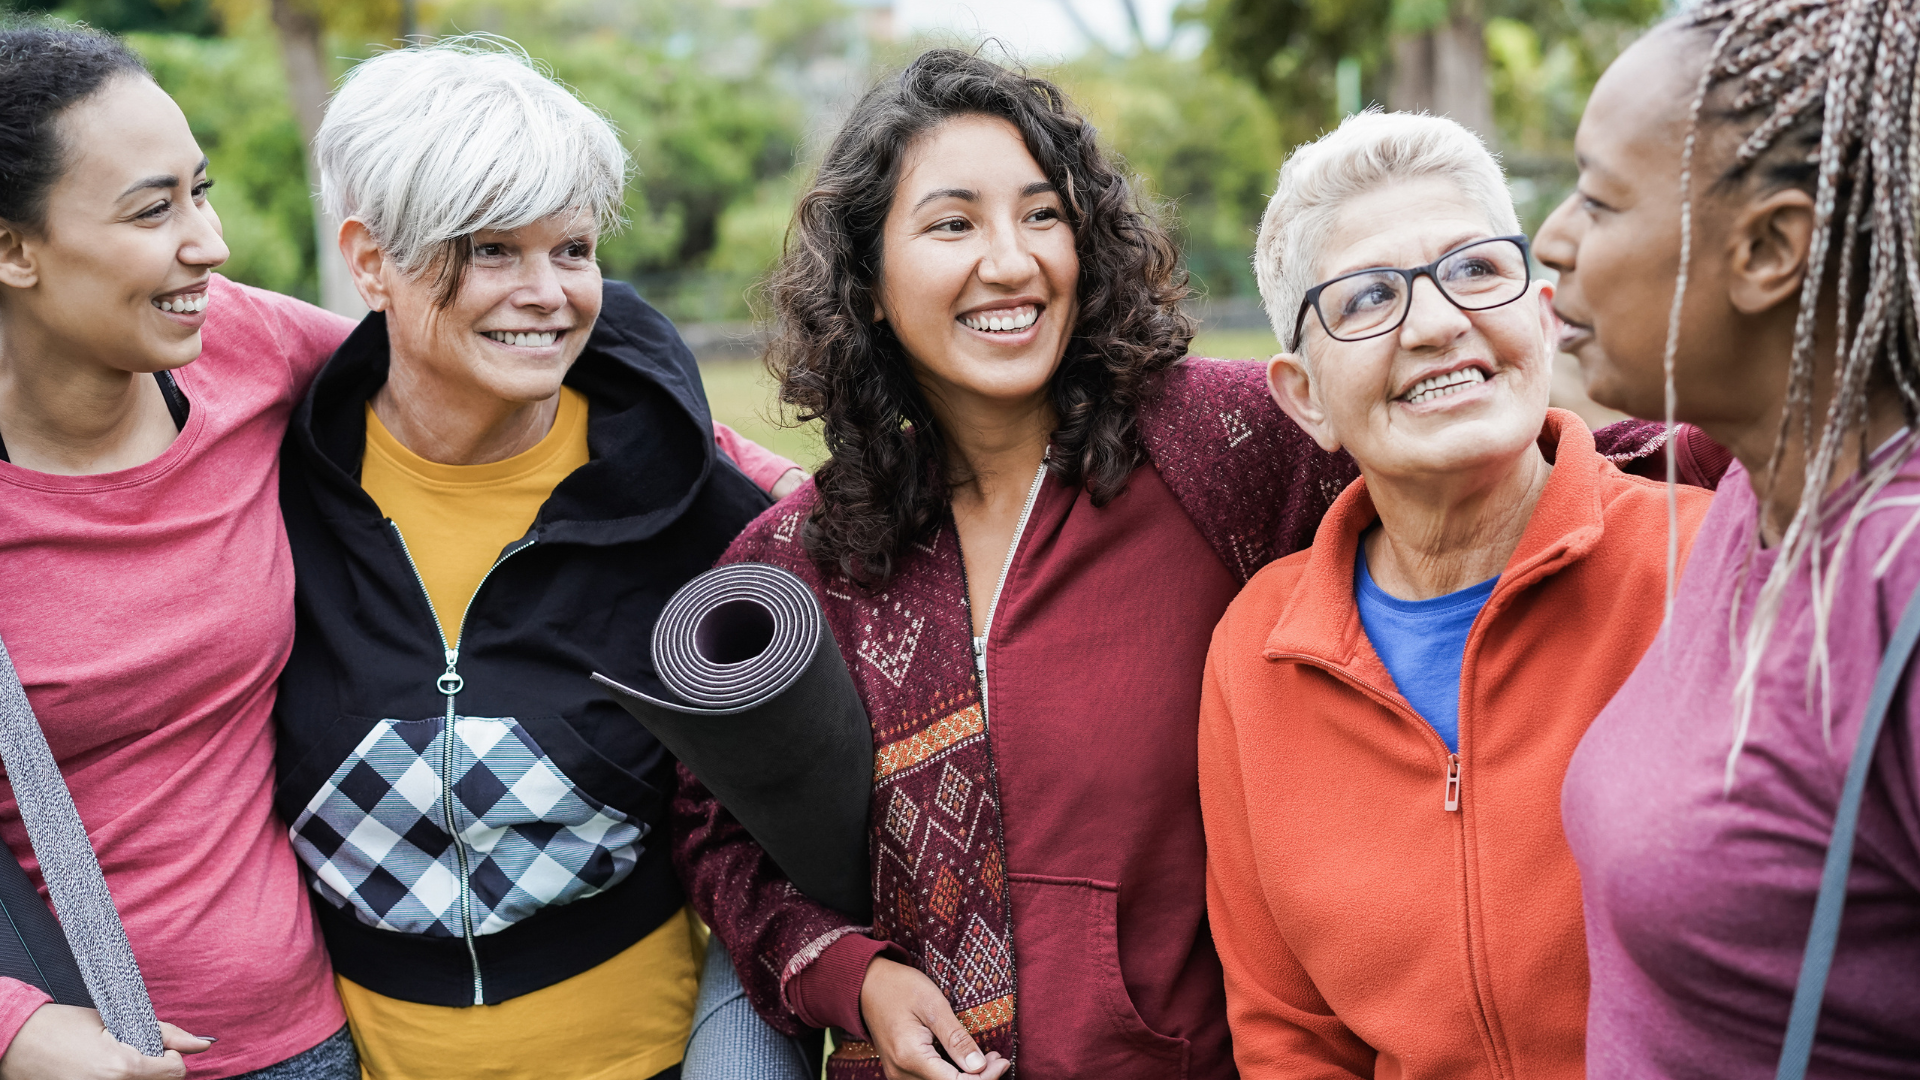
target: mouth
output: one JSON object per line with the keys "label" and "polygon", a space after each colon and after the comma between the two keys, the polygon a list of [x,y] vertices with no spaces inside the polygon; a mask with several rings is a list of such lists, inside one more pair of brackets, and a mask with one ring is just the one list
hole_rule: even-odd
{"label": "mouth", "polygon": [[1456,369],[1426,377],[1416,382],[1396,400],[1413,405],[1425,404],[1458,394],[1488,381],[1491,375],[1485,368],[1476,363]]}
{"label": "mouth", "polygon": [[987,334],[1017,334],[1030,328],[1037,322],[1043,306],[1032,302],[1013,306],[973,311],[957,316],[957,320],[970,329]]}
{"label": "mouth", "polygon": [[191,287],[151,299],[151,306],[165,313],[189,315],[203,313],[207,308],[209,300],[206,282]]}
{"label": "mouth", "polygon": [[482,335],[500,344],[514,347],[531,348],[542,348],[551,346],[568,332],[564,329],[537,331],[482,331]]}
{"label": "mouth", "polygon": [[1572,353],[1592,338],[1594,334],[1592,326],[1570,318],[1557,307],[1553,310],[1559,325],[1557,345],[1561,351]]}

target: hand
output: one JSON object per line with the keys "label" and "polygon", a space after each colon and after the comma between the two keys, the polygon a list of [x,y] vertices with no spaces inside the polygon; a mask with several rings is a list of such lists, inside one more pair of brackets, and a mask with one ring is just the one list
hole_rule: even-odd
{"label": "hand", "polygon": [[769,492],[770,497],[777,501],[781,500],[800,486],[809,478],[809,474],[800,468],[796,467],[788,470],[779,477]]}
{"label": "hand", "polygon": [[195,1037],[170,1024],[160,1024],[166,1054],[153,1059],[118,1041],[106,1030],[96,1010],[47,1003],[33,1013],[0,1058],[0,1080],[184,1080],[186,1072],[182,1053],[200,1053],[212,1047],[214,1040]]}
{"label": "hand", "polygon": [[[1008,1072],[1011,1064],[996,1052],[984,1054],[957,1018],[939,988],[920,970],[876,956],[867,967],[860,995],[862,1015],[889,1080],[997,1080]],[[961,1068],[957,1069],[940,1056],[941,1047]]]}

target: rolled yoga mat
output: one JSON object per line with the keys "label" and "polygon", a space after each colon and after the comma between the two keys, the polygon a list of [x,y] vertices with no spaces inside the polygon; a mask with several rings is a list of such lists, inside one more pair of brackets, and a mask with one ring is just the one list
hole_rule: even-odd
{"label": "rolled yoga mat", "polygon": [[644,694],[597,673],[592,677],[684,763],[759,842],[794,885],[815,900],[864,921],[872,918],[867,829],[873,766],[872,728],[818,601],[805,583],[788,571],[762,563],[738,563],[710,570],[684,585],[665,606],[652,638],[655,669],[673,701]]}

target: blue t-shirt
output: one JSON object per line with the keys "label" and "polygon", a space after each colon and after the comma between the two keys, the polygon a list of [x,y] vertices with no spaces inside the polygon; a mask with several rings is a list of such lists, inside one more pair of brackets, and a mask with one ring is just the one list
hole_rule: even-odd
{"label": "blue t-shirt", "polygon": [[1393,597],[1381,589],[1371,576],[1362,544],[1356,563],[1356,594],[1360,618],[1369,639],[1403,696],[1442,738],[1452,752],[1459,751],[1459,694],[1464,651],[1473,623],[1498,581],[1497,577],[1465,589],[1427,600],[1409,601]]}

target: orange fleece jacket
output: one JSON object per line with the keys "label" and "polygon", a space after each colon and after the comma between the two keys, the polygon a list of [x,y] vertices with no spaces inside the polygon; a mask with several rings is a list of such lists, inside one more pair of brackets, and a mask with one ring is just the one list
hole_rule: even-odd
{"label": "orange fleece jacket", "polygon": [[[1448,809],[1450,754],[1444,742],[1405,700],[1368,641],[1358,615],[1353,579],[1358,538],[1378,520],[1362,479],[1351,484],[1329,511],[1311,548],[1270,565],[1240,593],[1215,631],[1207,667],[1200,726],[1200,784],[1207,840],[1209,915],[1225,973],[1236,1058],[1243,1077],[1581,1078],[1588,983],[1579,880],[1560,822],[1560,790],[1568,761],[1588,725],[1638,663],[1663,618],[1667,521],[1663,485],[1623,474],[1596,453],[1592,436],[1573,413],[1551,410],[1540,443],[1554,468],[1524,535],[1470,632],[1462,668],[1456,809]],[[1711,499],[1706,490],[1678,491],[1683,555]]]}

